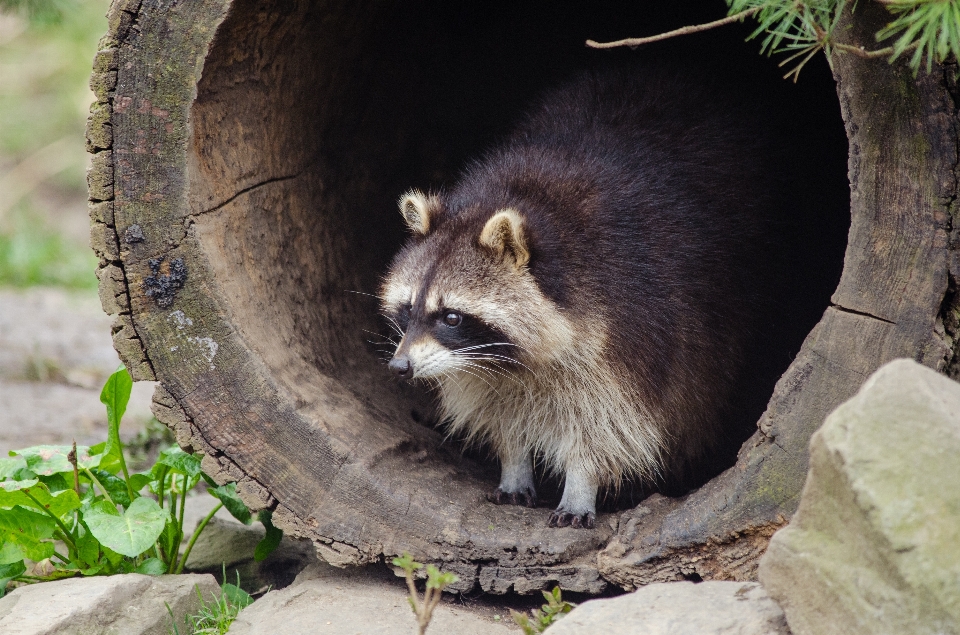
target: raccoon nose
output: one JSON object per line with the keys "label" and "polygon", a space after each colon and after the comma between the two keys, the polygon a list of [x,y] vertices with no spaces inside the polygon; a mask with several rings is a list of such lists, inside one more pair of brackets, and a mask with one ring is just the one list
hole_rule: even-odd
{"label": "raccoon nose", "polygon": [[400,378],[409,378],[412,374],[412,365],[410,361],[407,357],[395,357],[389,362],[388,367],[397,374]]}

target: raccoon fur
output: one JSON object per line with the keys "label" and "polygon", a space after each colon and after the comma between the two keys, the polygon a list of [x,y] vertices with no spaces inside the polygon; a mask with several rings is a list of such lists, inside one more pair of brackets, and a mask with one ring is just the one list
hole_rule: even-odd
{"label": "raccoon fur", "polygon": [[550,526],[594,526],[598,488],[615,488],[627,478],[654,485],[683,477],[715,451],[759,371],[755,364],[782,324],[784,273],[798,255],[790,239],[789,219],[798,212],[791,163],[759,96],[723,81],[653,68],[630,67],[585,73],[542,99],[503,143],[468,168],[458,183],[444,193],[409,192],[400,198],[400,210],[412,236],[394,260],[380,290],[382,308],[400,339],[389,366],[399,377],[432,381],[438,389],[440,412],[452,435],[488,444],[502,463],[502,478],[491,501],[536,506],[535,463],[565,479],[561,501],[549,519]]}

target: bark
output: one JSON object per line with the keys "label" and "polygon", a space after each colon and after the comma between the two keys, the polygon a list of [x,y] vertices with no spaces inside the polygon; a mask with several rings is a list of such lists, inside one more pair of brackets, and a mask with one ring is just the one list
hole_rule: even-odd
{"label": "bark", "polygon": [[[853,220],[843,277],[830,307],[779,384],[754,436],[743,447],[736,465],[683,500],[654,497],[626,513],[601,515],[595,531],[546,528],[547,509],[498,508],[483,499],[496,480],[489,466],[463,457],[421,420],[422,404],[373,365],[363,330],[377,331],[375,302],[350,290],[373,290],[400,229],[392,198],[412,181],[410,164],[430,155],[439,169],[459,163],[444,147],[446,103],[417,102],[417,77],[402,64],[403,54],[377,43],[377,34],[391,30],[391,14],[374,3],[282,3],[275,7],[231,0],[117,0],[109,13],[110,29],[95,60],[91,84],[97,96],[88,127],[92,244],[100,256],[100,299],[114,320],[114,343],[135,379],[156,379],[155,413],[188,449],[204,453],[203,468],[220,482],[233,480],[250,507],[274,509],[274,522],[288,533],[313,539],[322,558],[339,565],[373,562],[407,552],[461,576],[460,589],[528,592],[551,585],[596,594],[610,581],[625,587],[697,574],[706,579],[752,579],[769,537],[794,512],[806,472],[808,439],[830,410],[854,392],[866,376],[887,360],[907,356],[945,372],[952,371],[958,311],[953,292],[957,132],[954,68],[913,78],[908,68],[846,56],[835,59],[838,91],[850,141]],[[871,7],[858,8],[850,43],[871,42],[882,14]],[[392,108],[397,91],[416,107]]]}

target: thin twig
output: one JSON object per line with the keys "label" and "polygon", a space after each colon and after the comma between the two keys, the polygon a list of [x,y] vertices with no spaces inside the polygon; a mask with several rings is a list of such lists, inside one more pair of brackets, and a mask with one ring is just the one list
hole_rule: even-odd
{"label": "thin twig", "polygon": [[[841,51],[848,52],[864,59],[873,59],[886,57],[894,54],[894,47],[890,46],[875,50],[867,50],[862,46],[856,46],[836,43],[832,43],[831,47]],[[917,41],[905,48],[903,52],[911,51],[915,49],[921,44]]]}
{"label": "thin twig", "polygon": [[68,454],[68,460],[71,464],[73,468],[74,482],[74,489],[79,499],[80,496],[79,477],[77,454],[77,445],[74,438],[72,446],[72,450]]}
{"label": "thin twig", "polygon": [[587,40],[586,45],[591,48],[602,49],[614,48],[624,46],[633,47],[664,40],[679,36],[697,33],[740,21],[757,13],[762,7],[758,6],[713,22],[687,26],[671,31],[652,36],[639,38],[629,38],[607,43],[600,43],[593,40]]}

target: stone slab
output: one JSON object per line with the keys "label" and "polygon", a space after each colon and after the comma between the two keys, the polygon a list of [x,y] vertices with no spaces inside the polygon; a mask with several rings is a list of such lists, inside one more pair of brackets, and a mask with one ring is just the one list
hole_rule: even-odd
{"label": "stone slab", "polygon": [[[242,612],[229,630],[229,635],[274,635],[279,632],[289,635],[409,635],[416,632],[416,620],[407,600],[406,584],[387,570],[375,567],[338,569],[324,563],[317,563],[304,570],[293,584],[285,589],[268,593]],[[492,615],[457,604],[450,596],[436,608],[428,633],[466,635],[504,635],[521,631],[510,619],[506,611],[499,622]]]}
{"label": "stone slab", "polygon": [[757,583],[714,581],[696,584],[689,582],[657,583],[648,585],[632,593],[615,598],[591,600],[579,606],[548,629],[549,635],[790,635],[783,612]]}
{"label": "stone slab", "polygon": [[197,587],[208,601],[219,595],[219,586],[211,575],[179,575],[149,576],[137,574],[123,575],[68,579],[19,587],[0,599],[0,633],[10,635],[169,635],[173,624],[168,606],[183,633],[184,615],[196,613],[200,605]]}

